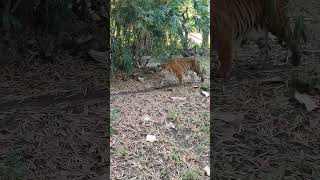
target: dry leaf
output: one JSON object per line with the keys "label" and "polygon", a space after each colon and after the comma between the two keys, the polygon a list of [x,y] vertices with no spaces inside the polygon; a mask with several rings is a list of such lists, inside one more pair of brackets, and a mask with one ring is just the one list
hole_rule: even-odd
{"label": "dry leaf", "polygon": [[171,99],[175,101],[180,101],[178,100],[182,101],[186,100],[186,97],[170,97]]}
{"label": "dry leaf", "polygon": [[310,112],[318,108],[319,107],[312,99],[309,95],[305,94],[301,94],[297,91],[296,90],[294,96],[296,100],[297,100],[302,104],[304,104],[308,112]]}
{"label": "dry leaf", "polygon": [[166,127],[170,129],[175,129],[176,128],[174,124],[171,122],[167,124]]}
{"label": "dry leaf", "polygon": [[143,116],[143,120],[148,121],[152,120],[150,119],[152,118],[148,115],[144,115],[146,116]]}
{"label": "dry leaf", "polygon": [[146,141],[150,142],[154,142],[158,140],[157,139],[156,136],[152,135],[148,135],[147,134]]}
{"label": "dry leaf", "polygon": [[210,176],[210,167],[209,166],[205,166],[205,168],[204,169],[207,176]]}
{"label": "dry leaf", "polygon": [[199,88],[199,86],[195,85],[193,86],[191,87],[193,88]]}
{"label": "dry leaf", "polygon": [[206,91],[202,91],[202,95],[203,94],[207,97],[209,97],[210,94]]}
{"label": "dry leaf", "polygon": [[140,82],[144,82],[144,78],[139,77],[137,78]]}

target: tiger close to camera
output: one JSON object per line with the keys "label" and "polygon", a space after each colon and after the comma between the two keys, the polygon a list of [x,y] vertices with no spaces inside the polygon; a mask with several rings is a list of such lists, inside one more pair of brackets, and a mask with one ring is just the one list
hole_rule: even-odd
{"label": "tiger close to camera", "polygon": [[[198,60],[196,60],[194,56],[190,57],[181,57],[172,59],[165,63],[160,65],[160,68],[165,75],[174,75],[178,80],[180,85],[182,84],[183,78],[185,74],[189,71],[195,72],[201,79],[201,82],[204,82],[204,77],[202,73],[201,72],[200,64]],[[193,74],[192,77],[194,80]],[[163,80],[162,83],[160,84],[163,84]]]}
{"label": "tiger close to camera", "polygon": [[[214,46],[217,52],[219,61],[220,62],[219,73],[224,79],[230,79],[232,68],[232,54],[233,46],[236,46],[240,44],[242,40],[249,39],[256,41],[259,39],[263,39],[264,50],[267,55],[268,53],[268,34],[269,32],[279,39],[280,42],[285,42],[292,53],[291,61],[292,65],[297,66],[300,64],[301,55],[297,44],[292,38],[292,32],[290,26],[286,8],[288,4],[288,0],[225,0],[221,1],[215,0],[211,4],[211,9],[213,12],[213,16],[211,21],[213,30],[213,36]],[[285,46],[281,43],[284,48]]]}

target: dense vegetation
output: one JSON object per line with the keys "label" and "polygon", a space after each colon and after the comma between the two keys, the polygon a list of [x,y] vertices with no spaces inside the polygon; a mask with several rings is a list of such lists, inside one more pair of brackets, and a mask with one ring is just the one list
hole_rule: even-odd
{"label": "dense vegetation", "polygon": [[[117,68],[123,70],[130,70],[141,65],[140,61],[143,56],[150,56],[160,61],[197,46],[196,51],[202,53],[208,49],[209,28],[209,4],[208,0],[172,0],[168,1],[164,0],[160,1],[156,0],[111,0],[111,42],[112,60],[113,68]],[[203,37],[203,41],[201,45],[197,45],[191,42],[188,37],[190,32],[197,32],[201,33]]]}

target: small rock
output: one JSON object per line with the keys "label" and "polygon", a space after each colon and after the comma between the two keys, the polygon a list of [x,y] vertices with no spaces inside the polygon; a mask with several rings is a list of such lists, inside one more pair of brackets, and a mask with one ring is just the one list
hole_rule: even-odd
{"label": "small rock", "polygon": [[148,135],[147,134],[146,141],[150,142],[154,142],[158,140],[157,139],[156,136],[152,135]]}
{"label": "small rock", "polygon": [[166,127],[170,129],[176,129],[175,125],[171,122],[167,124]]}

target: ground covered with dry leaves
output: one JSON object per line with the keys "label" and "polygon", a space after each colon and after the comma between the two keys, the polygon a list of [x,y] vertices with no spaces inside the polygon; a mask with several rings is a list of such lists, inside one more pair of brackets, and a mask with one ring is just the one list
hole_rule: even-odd
{"label": "ground covered with dry leaves", "polygon": [[[311,72],[306,73],[306,69],[312,69],[311,60],[315,65],[319,63],[320,52],[315,52],[303,57],[304,63],[308,60],[308,63],[299,68],[295,69],[288,67],[290,65],[271,65],[261,70],[255,70],[240,62],[236,63],[235,73],[236,77],[232,80],[226,83],[222,83],[217,81],[211,85],[211,94],[213,110],[212,115],[213,120],[211,125],[213,136],[211,137],[213,142],[212,175],[216,179],[319,179],[320,165],[320,107],[320,88],[312,87],[307,91],[299,91],[291,85],[290,80],[292,76],[303,77],[311,77],[306,75],[302,76],[303,73],[311,75]],[[253,53],[244,50],[239,56],[248,59],[248,53]],[[273,58],[277,61],[280,57],[277,56]],[[312,111],[308,111],[307,106],[310,106]],[[254,59],[249,64],[255,64]],[[320,74],[318,68],[318,79]]]}
{"label": "ground covered with dry leaves", "polygon": [[109,156],[107,147],[106,128],[106,122],[102,119],[108,112],[108,99],[106,93],[106,69],[86,56],[73,57],[64,51],[53,55],[53,62],[49,63],[38,56],[31,55],[21,62],[3,66],[0,71],[0,179],[89,179],[101,176],[108,177],[108,166],[107,161]]}
{"label": "ground covered with dry leaves", "polygon": [[230,81],[224,83],[215,78],[211,82],[210,88],[212,110],[211,137],[212,145],[211,149],[212,155],[211,164],[212,178],[221,180],[236,179],[278,179],[293,180],[320,179],[320,66],[320,40],[319,36],[320,24],[319,3],[315,1],[301,1],[300,5],[308,9],[310,17],[305,21],[310,29],[314,33],[309,46],[302,46],[302,65],[298,67],[293,67],[286,62],[286,51],[276,43],[270,42],[272,47],[271,58],[262,69],[257,69],[257,64],[261,62],[260,52],[255,44],[248,44],[238,50],[238,56],[235,61],[233,70],[234,76]]}
{"label": "ground covered with dry leaves", "polygon": [[[110,143],[111,149],[111,179],[209,179],[204,170],[206,166],[209,166],[209,148],[210,122],[209,115],[210,99],[203,94],[199,83],[190,84],[190,79],[186,78],[185,85],[181,86],[172,86],[160,89],[153,89],[161,84],[160,72],[142,73],[135,75],[144,79],[143,81],[131,77],[126,78],[124,82],[118,74],[111,83],[111,122],[112,134]],[[151,135],[156,137],[156,141],[152,142],[147,141],[147,135]],[[203,84],[209,84],[208,79]]]}

